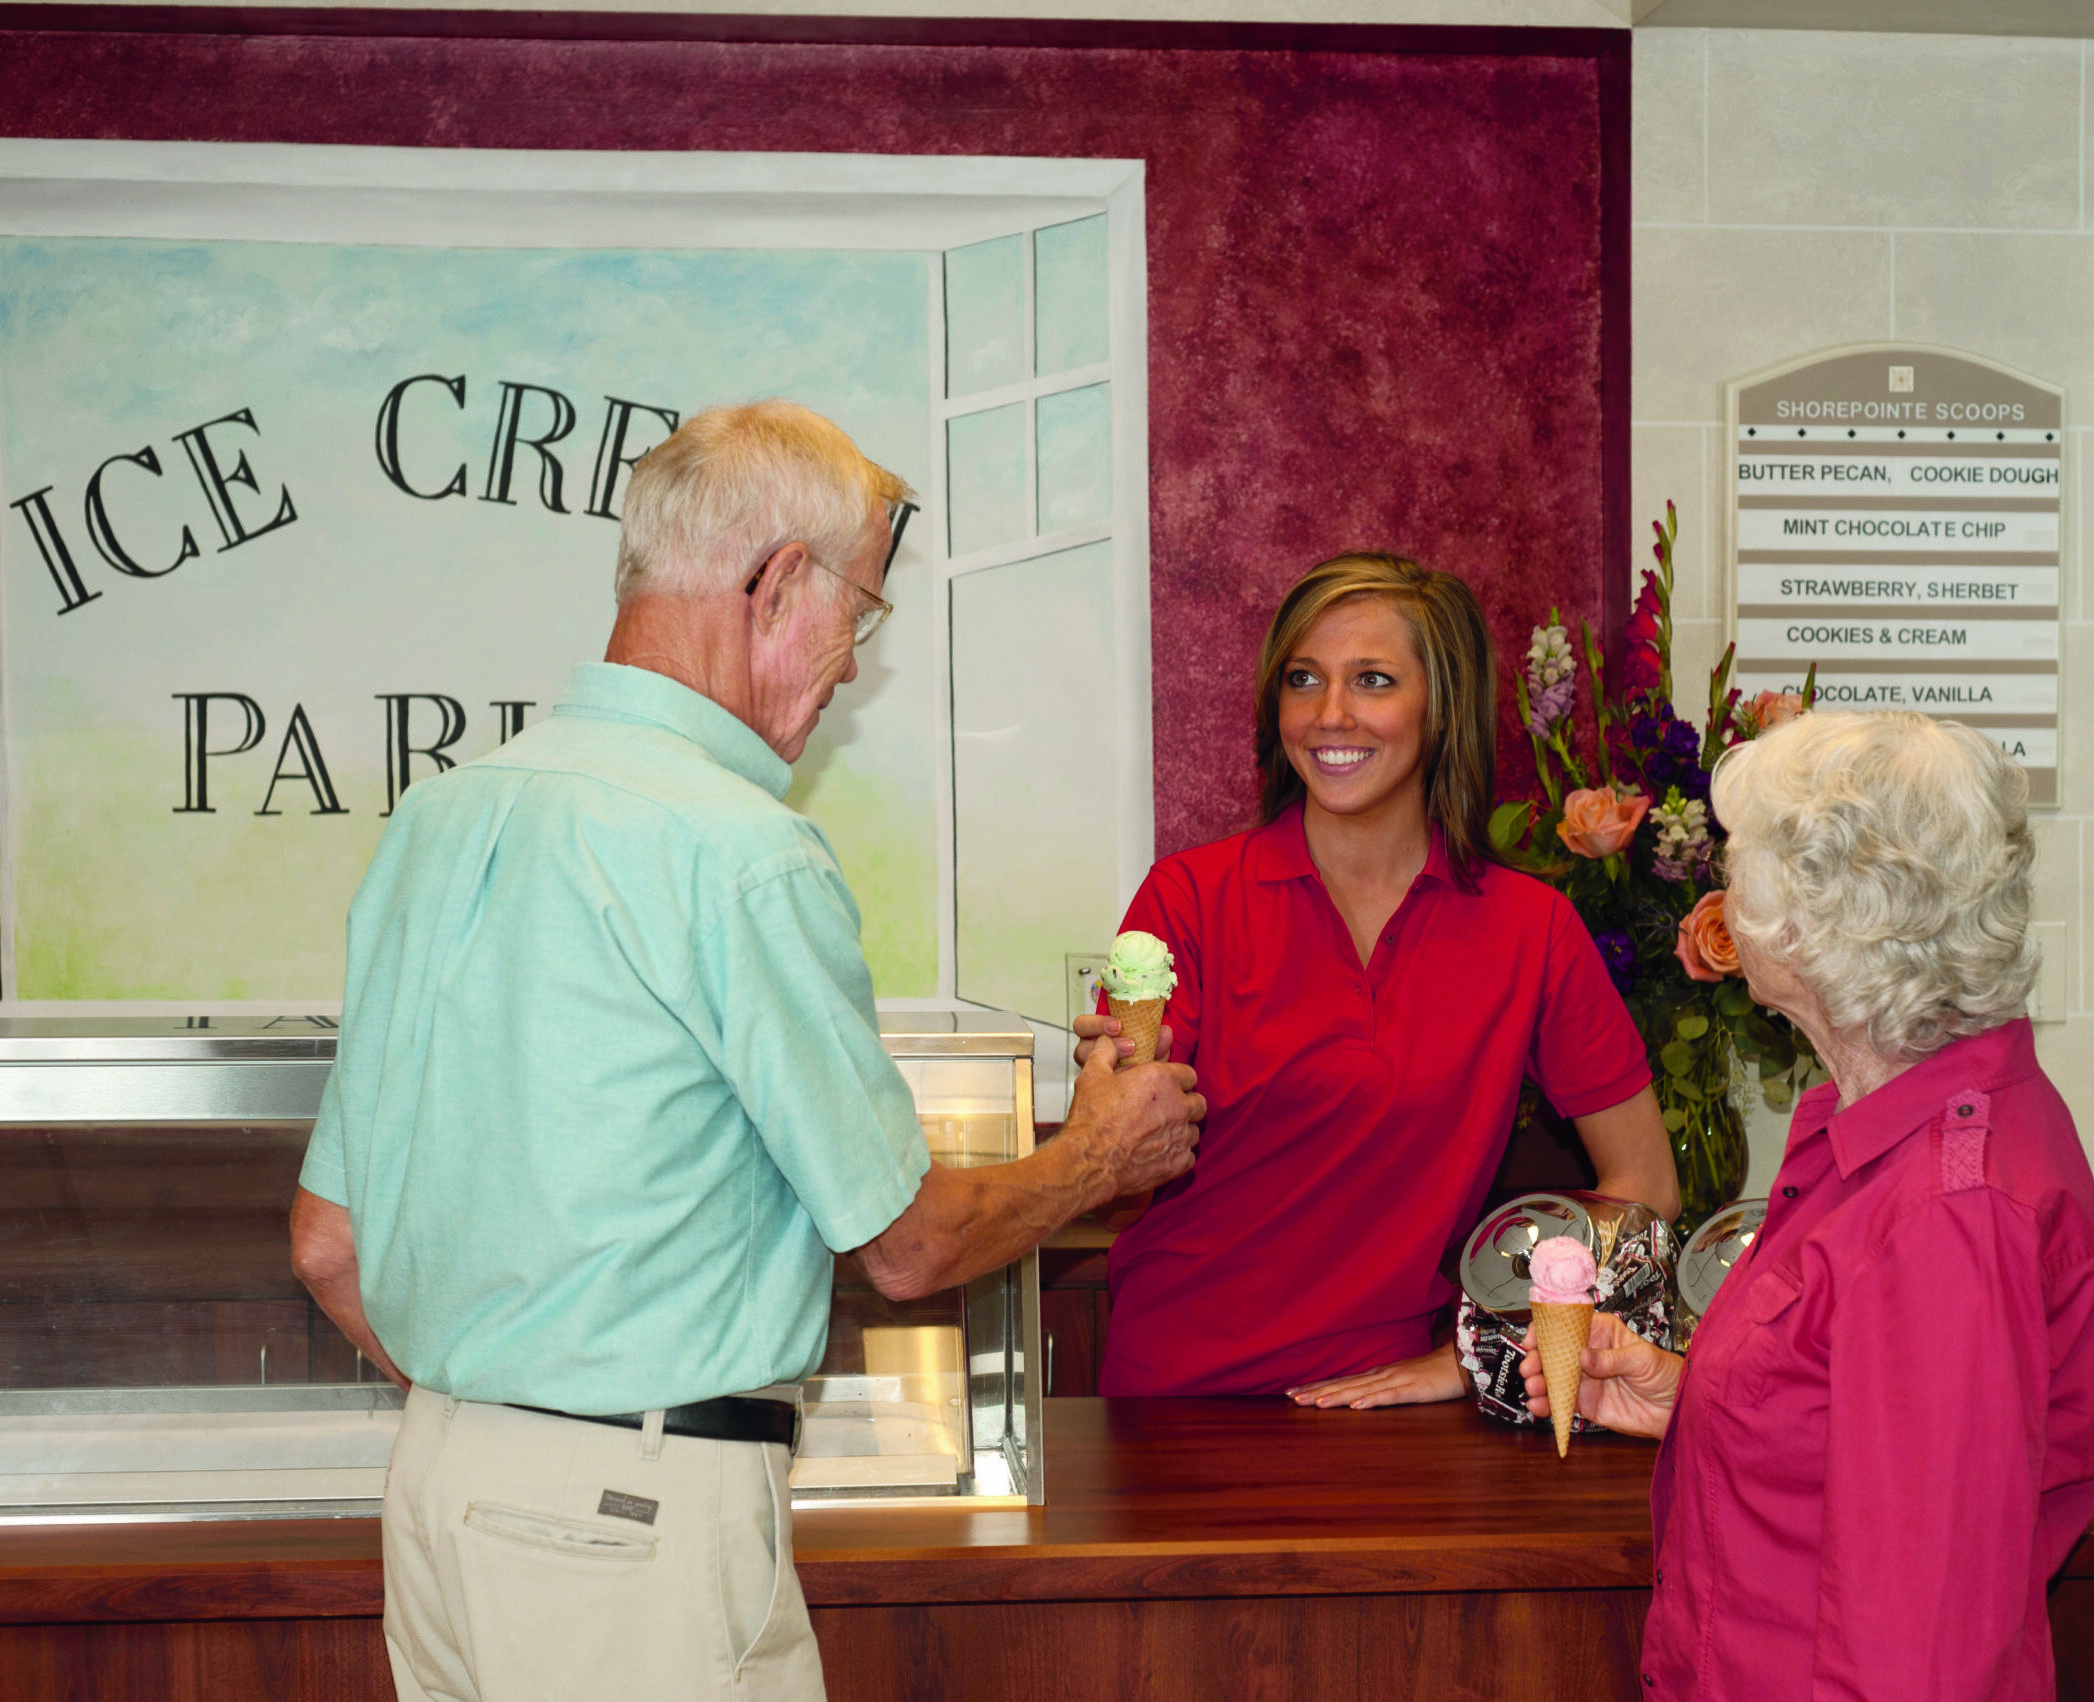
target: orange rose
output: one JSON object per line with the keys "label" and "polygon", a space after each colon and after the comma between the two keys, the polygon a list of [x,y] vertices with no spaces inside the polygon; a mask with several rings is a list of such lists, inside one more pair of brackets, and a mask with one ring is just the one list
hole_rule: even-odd
{"label": "orange rose", "polygon": [[1735,945],[1724,918],[1725,892],[1713,891],[1703,896],[1679,925],[1675,954],[1688,976],[1695,981],[1713,983],[1739,973],[1740,963]]}
{"label": "orange rose", "polygon": [[1636,793],[1621,797],[1606,789],[1574,789],[1563,802],[1563,818],[1556,829],[1568,849],[1581,856],[1597,859],[1620,852],[1627,847],[1652,803],[1649,798]]}
{"label": "orange rose", "polygon": [[1758,732],[1766,732],[1796,719],[1805,711],[1800,693],[1761,691],[1748,707],[1748,718]]}

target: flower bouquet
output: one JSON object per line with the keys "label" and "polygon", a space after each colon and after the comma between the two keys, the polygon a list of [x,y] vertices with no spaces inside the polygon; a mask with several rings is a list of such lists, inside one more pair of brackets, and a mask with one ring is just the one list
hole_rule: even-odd
{"label": "flower bouquet", "polygon": [[1493,843],[1509,862],[1563,890],[1583,917],[1648,1049],[1656,1092],[1679,1170],[1683,1235],[1737,1193],[1744,1179],[1747,1152],[1737,1090],[1741,1066],[1755,1071],[1769,1105],[1785,1108],[1817,1062],[1806,1039],[1783,1017],[1753,1002],[1723,917],[1724,894],[1715,855],[1724,836],[1708,807],[1710,769],[1725,750],[1809,709],[1815,688],[1814,671],[1801,694],[1763,693],[1748,703],[1731,684],[1735,645],[1711,673],[1706,720],[1700,728],[1678,716],[1672,704],[1670,615],[1677,514],[1669,503],[1628,627],[1620,684],[1613,692],[1589,624],[1581,623],[1594,735],[1590,767],[1575,741],[1576,661],[1557,610],[1535,630],[1516,688],[1520,712],[1531,736],[1543,799],[1500,803],[1489,822]]}

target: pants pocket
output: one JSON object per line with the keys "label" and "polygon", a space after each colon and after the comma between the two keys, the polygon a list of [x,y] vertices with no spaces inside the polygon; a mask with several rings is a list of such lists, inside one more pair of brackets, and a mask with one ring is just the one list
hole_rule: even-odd
{"label": "pants pocket", "polygon": [[469,1503],[463,1521],[468,1527],[495,1539],[578,1558],[629,1563],[650,1561],[655,1555],[656,1541],[559,1516],[490,1502],[476,1501]]}
{"label": "pants pocket", "polygon": [[726,1629],[731,1659],[737,1671],[754,1654],[777,1615],[779,1573],[790,1568],[790,1538],[781,1551],[778,1512],[767,1448],[725,1445],[720,1451],[719,1525],[718,1529],[722,1619]]}

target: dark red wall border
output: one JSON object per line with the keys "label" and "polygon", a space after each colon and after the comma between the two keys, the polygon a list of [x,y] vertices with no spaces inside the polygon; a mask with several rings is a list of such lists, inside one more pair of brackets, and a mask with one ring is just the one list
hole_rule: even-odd
{"label": "dark red wall border", "polygon": [[[1394,547],[1467,576],[1485,599],[1501,649],[1515,650],[1551,602],[1617,635],[1630,589],[1628,32],[1402,27],[0,5],[0,131],[8,135],[496,147],[694,148],[1142,157],[1149,165],[1152,535],[1158,848],[1165,852],[1239,826],[1250,807],[1248,671],[1265,617],[1285,584],[1319,557],[1349,547]],[[1507,704],[1500,715],[1508,785],[1519,786],[1525,748]]]}

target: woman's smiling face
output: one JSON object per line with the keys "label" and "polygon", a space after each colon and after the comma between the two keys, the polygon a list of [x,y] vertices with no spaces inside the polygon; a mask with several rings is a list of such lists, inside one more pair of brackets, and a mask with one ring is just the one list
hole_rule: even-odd
{"label": "woman's smiling face", "polygon": [[1306,786],[1311,805],[1337,817],[1371,816],[1385,810],[1415,807],[1422,821],[1428,686],[1410,627],[1393,599],[1360,595],[1333,606],[1317,620],[1281,668],[1277,726],[1283,750]]}

